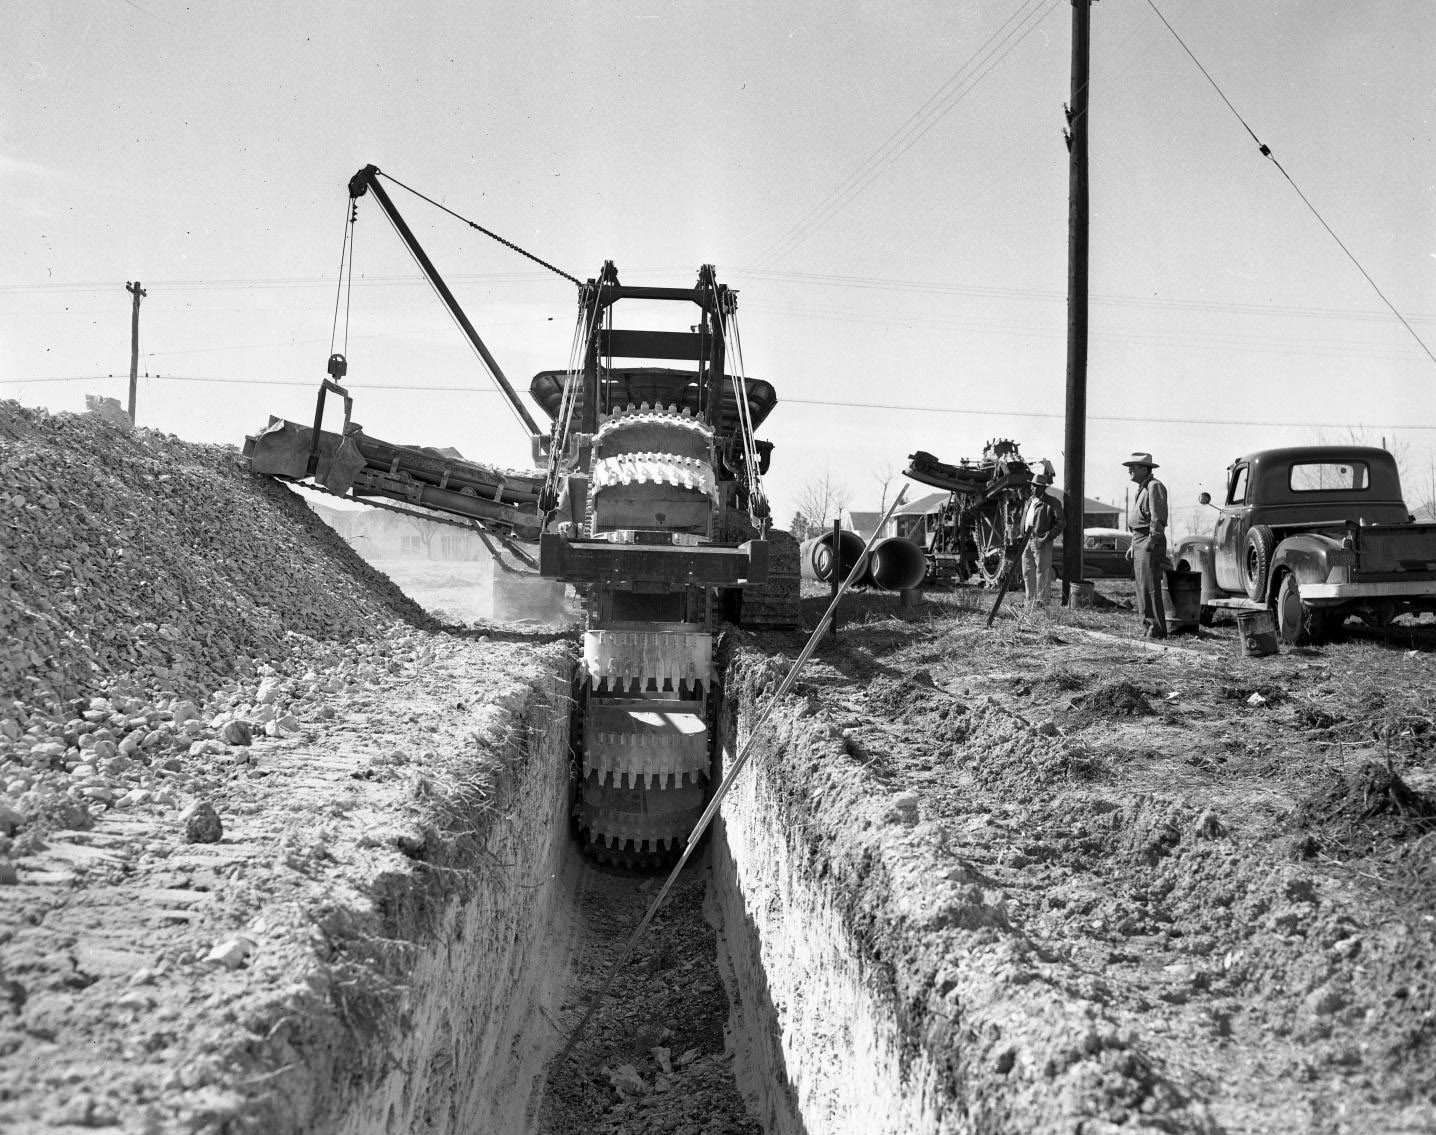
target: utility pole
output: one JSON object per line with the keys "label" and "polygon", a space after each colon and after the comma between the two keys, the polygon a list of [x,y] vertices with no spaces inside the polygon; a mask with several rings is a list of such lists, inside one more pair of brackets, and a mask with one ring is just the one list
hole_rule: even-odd
{"label": "utility pole", "polygon": [[128,410],[132,426],[136,421],[136,412],[138,365],[138,343],[140,302],[148,294],[138,281],[126,282],[126,290],[133,295],[132,314],[132,334]]}
{"label": "utility pole", "polygon": [[1090,0],[1073,0],[1071,102],[1065,110],[1069,129],[1066,134],[1069,156],[1069,294],[1064,471],[1066,537],[1063,542],[1063,604],[1071,603],[1071,582],[1083,579],[1083,534],[1088,322],[1088,104],[1090,64]]}

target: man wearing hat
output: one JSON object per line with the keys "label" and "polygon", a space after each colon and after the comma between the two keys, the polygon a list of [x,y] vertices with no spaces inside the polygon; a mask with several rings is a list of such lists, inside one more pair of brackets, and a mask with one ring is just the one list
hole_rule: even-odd
{"label": "man wearing hat", "polygon": [[1025,503],[1021,530],[1028,535],[1022,554],[1022,569],[1027,606],[1046,608],[1052,575],[1053,542],[1062,531],[1065,522],[1063,505],[1046,491],[1052,482],[1052,474],[1045,470],[1036,474],[1030,484],[1030,497]]}
{"label": "man wearing hat", "polygon": [[1157,465],[1150,453],[1137,452],[1123,463],[1137,488],[1135,500],[1128,518],[1128,525],[1133,537],[1128,556],[1133,561],[1138,607],[1143,619],[1145,637],[1162,640],[1167,636],[1166,619],[1162,594],[1162,575],[1167,557],[1166,531],[1168,520],[1167,488],[1152,475]]}

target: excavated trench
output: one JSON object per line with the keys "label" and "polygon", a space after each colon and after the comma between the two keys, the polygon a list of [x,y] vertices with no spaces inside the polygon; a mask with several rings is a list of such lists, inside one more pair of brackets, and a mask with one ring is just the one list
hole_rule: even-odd
{"label": "excavated trench", "polygon": [[[775,717],[755,759],[738,775],[706,847],[684,872],[665,907],[570,1052],[558,1055],[663,880],[592,865],[577,854],[569,825],[569,755],[565,716],[533,704],[505,708],[516,720],[546,717],[553,727],[530,736],[528,760],[510,766],[516,781],[501,792],[511,812],[483,855],[505,870],[477,872],[476,890],[455,895],[429,915],[411,978],[402,1035],[376,1035],[386,1072],[349,1092],[339,1131],[567,1132],[590,1131],[920,1132],[946,1130],[956,1087],[945,1070],[947,1036],[902,1003],[881,933],[855,892],[870,882],[824,862],[823,849],[843,845],[848,803],[862,813],[861,792],[845,804],[814,788],[813,754],[834,742],[830,727],[809,719],[804,708]],[[781,671],[759,653],[740,649],[731,658],[719,730],[724,762],[730,765]],[[560,676],[535,698],[558,706],[565,694]],[[969,918],[983,921],[981,899],[968,895]]]}

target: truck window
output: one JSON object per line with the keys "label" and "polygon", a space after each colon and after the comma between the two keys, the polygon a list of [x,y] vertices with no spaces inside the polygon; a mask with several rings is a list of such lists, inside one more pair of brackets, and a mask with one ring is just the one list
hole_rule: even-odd
{"label": "truck window", "polygon": [[1370,482],[1368,465],[1364,462],[1314,462],[1292,463],[1289,484],[1292,492],[1340,491],[1365,490],[1369,488]]}
{"label": "truck window", "polygon": [[1227,504],[1244,504],[1246,499],[1249,467],[1245,465],[1241,465],[1232,473],[1230,483]]}

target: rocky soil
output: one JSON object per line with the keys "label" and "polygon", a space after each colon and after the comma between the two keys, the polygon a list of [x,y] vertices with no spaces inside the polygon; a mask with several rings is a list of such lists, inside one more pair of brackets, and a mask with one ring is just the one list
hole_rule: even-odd
{"label": "rocky soil", "polygon": [[[823,877],[867,963],[897,1000],[904,1030],[934,1046],[949,1098],[960,1102],[941,1131],[1424,1132],[1436,1129],[1436,710],[1436,624],[1427,619],[1374,631],[1352,626],[1339,642],[1248,658],[1231,622],[1157,645],[1138,638],[1136,617],[1123,608],[1003,614],[986,630],[987,592],[932,597],[916,621],[904,622],[880,596],[852,600],[841,635],[826,642],[758,745],[760,765],[783,767],[770,787],[772,840],[786,842],[785,871]],[[761,701],[801,644],[769,637],[748,647],[739,680]]]}
{"label": "rocky soil", "polygon": [[[1131,613],[1107,608],[1030,616],[1010,607],[986,630],[986,595],[937,596],[900,619],[892,595],[855,598],[775,720],[774,746],[816,730],[826,747],[811,773],[861,797],[862,839],[842,840],[843,812],[807,848],[867,897],[848,912],[893,975],[927,974],[903,992],[914,1032],[943,1038],[970,1111],[960,1131],[1414,1132],[1436,1130],[1436,623],[1350,630],[1339,642],[1247,659],[1231,623],[1161,646],[1138,641]],[[286,488],[240,471],[236,451],[0,403],[0,1121],[21,1130],[228,1131],[326,1130],[324,1114],[296,1115],[295,1104],[380,1071],[355,1062],[364,1042],[392,1027],[405,962],[394,913],[422,911],[427,886],[412,885],[418,848],[438,866],[473,860],[514,736],[468,735],[450,710],[524,698],[568,663],[572,636],[483,625],[444,626],[370,569]],[[571,1060],[550,1070],[539,1131],[751,1132],[724,1031],[725,1006],[697,863]],[[921,847],[1002,907],[982,942],[1001,945],[1005,978],[976,997],[953,936],[943,957],[904,956],[896,888],[923,884],[876,874],[887,850]],[[584,868],[576,899],[591,934],[554,1034],[573,1022],[654,890],[652,880]],[[803,643],[795,634],[737,638],[753,691],[770,690]]]}
{"label": "rocky soil", "polygon": [[[240,470],[235,448],[198,446],[86,415],[53,417],[0,402],[0,624],[6,645],[0,653],[0,1130],[329,1131],[350,1080],[381,1073],[363,1062],[381,1038],[400,1029],[407,936],[420,936],[446,863],[495,873],[483,834],[502,812],[498,784],[513,736],[473,734],[473,714],[523,701],[525,690],[572,666],[572,635],[508,626],[445,627],[351,551],[291,490]],[[714,966],[714,933],[701,912],[707,869],[696,863],[617,987],[541,1102],[543,1131],[750,1132],[725,1045],[726,1002]],[[533,1041],[556,1049],[652,896],[653,879],[581,866],[576,900],[585,929],[574,985],[549,1031]]]}

